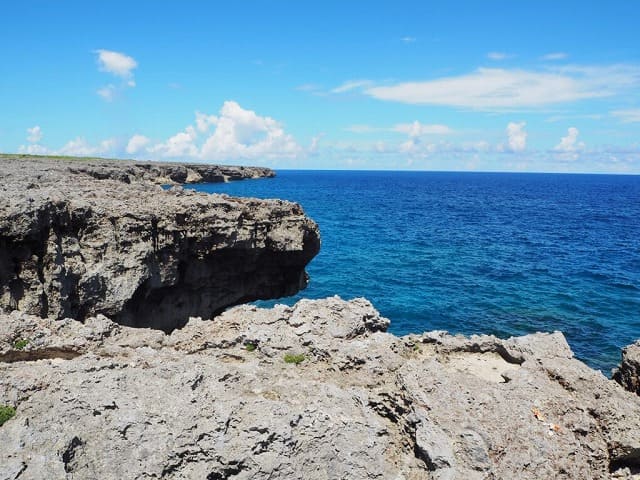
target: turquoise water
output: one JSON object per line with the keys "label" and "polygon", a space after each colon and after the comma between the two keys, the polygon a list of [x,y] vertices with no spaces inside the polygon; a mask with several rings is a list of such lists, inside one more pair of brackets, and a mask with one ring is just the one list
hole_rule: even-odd
{"label": "turquoise water", "polygon": [[198,190],[264,198],[281,198],[299,202],[321,228],[322,250],[307,268],[312,281],[307,289],[284,303],[292,303],[301,298],[320,298],[337,294],[344,298],[367,297],[383,315],[391,319],[391,331],[397,334],[442,329],[457,333],[487,333],[505,337],[539,331],[562,330],[578,358],[608,374],[619,360],[620,348],[640,337],[640,176],[475,173],[300,171],[279,171],[277,178],[196,186]]}

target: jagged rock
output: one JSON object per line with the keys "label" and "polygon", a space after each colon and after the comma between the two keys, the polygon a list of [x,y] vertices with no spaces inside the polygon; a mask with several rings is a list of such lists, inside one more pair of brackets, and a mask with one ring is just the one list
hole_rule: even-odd
{"label": "jagged rock", "polygon": [[640,341],[637,342],[624,348],[622,351],[622,360],[620,365],[613,373],[613,379],[629,391],[640,395]]}
{"label": "jagged rock", "polygon": [[141,164],[100,161],[95,162],[15,159],[2,158],[0,162],[2,181],[0,185],[0,310],[17,310],[45,317],[82,319],[102,313],[122,324],[170,330],[183,325],[190,316],[212,316],[229,306],[257,299],[276,298],[293,294],[307,285],[304,267],[319,250],[319,230],[297,204],[275,200],[239,199],[221,195],[208,195],[180,189],[164,190],[153,182],[166,177],[176,181],[186,181],[190,171],[204,181],[212,181],[216,176],[238,178],[272,175],[269,169],[188,165]]}
{"label": "jagged rock", "polygon": [[[346,301],[335,298],[264,309],[246,305],[232,308],[211,321],[192,318],[185,327],[171,333],[120,326],[101,316],[84,321],[42,319],[18,311],[0,317],[0,403],[15,406],[17,414],[0,428],[3,457],[0,479],[117,479],[186,478],[280,479],[303,478],[397,479],[588,479],[636,478],[640,461],[640,399],[575,359],[561,334],[538,334],[505,340],[489,336],[452,336],[442,332],[396,337],[384,332],[388,324],[365,299]],[[305,356],[300,364],[284,362],[287,353]]]}

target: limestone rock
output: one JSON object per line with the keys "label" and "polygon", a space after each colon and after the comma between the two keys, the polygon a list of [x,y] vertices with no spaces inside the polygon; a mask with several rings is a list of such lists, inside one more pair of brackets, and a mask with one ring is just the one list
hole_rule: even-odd
{"label": "limestone rock", "polygon": [[637,342],[624,348],[622,351],[622,360],[620,365],[613,373],[613,379],[629,391],[640,395],[640,341]]}
{"label": "limestone rock", "polygon": [[[561,334],[538,334],[505,340],[489,336],[461,337],[440,332],[399,338],[384,332],[388,324],[366,299],[344,301],[337,297],[263,309],[247,305],[232,308],[211,321],[194,318],[172,334],[117,325],[102,315],[84,321],[43,319],[20,312],[0,316],[0,404],[16,406],[16,416],[0,427],[0,445],[4,446],[0,479],[105,479],[198,478],[221,479],[478,479],[589,479],[634,478],[640,459],[640,398],[574,359]],[[304,356],[297,365],[284,360],[286,353]]]}
{"label": "limestone rock", "polygon": [[268,169],[187,165],[140,164],[100,161],[95,162],[16,159],[2,158],[0,162],[2,181],[0,185],[0,309],[6,312],[17,310],[45,317],[82,319],[102,314],[122,324],[170,330],[183,325],[190,316],[211,317],[229,306],[257,299],[277,298],[295,293],[307,285],[305,266],[318,253],[320,243],[318,229],[297,204],[275,200],[240,199],[221,195],[209,195],[175,188],[167,191],[154,183],[161,177],[185,182],[191,170],[204,182],[218,178],[243,178],[273,175]]}

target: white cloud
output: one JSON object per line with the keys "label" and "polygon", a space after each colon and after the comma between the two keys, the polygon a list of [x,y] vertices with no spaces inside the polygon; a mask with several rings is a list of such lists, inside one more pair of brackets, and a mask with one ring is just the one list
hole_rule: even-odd
{"label": "white cloud", "polygon": [[365,88],[371,86],[372,82],[369,80],[353,80],[342,83],[343,84],[331,90],[331,93],[344,93],[356,89]]}
{"label": "white cloud", "polygon": [[199,131],[203,133],[207,131],[211,126],[217,124],[218,118],[214,115],[207,115],[200,112],[196,112],[196,127]]}
{"label": "white cloud", "polygon": [[48,148],[42,145],[38,144],[30,144],[28,145],[21,145],[18,150],[20,154],[39,155],[44,155],[52,153]]}
{"label": "white cloud", "polygon": [[510,122],[507,126],[506,131],[508,139],[507,141],[507,145],[501,144],[497,146],[498,151],[522,152],[526,149],[527,133],[524,129],[526,125],[526,122]]}
{"label": "white cloud", "polygon": [[415,37],[409,36],[405,36],[401,38],[401,41],[408,44],[408,43],[412,43],[416,42],[417,38]]}
{"label": "white cloud", "polygon": [[418,137],[426,135],[447,135],[453,133],[452,129],[445,125],[437,124],[423,124],[415,120],[413,123],[397,124],[391,129],[394,131],[406,134],[410,137]]}
{"label": "white cloud", "polygon": [[[281,124],[272,118],[259,116],[253,111],[244,109],[235,101],[225,101],[218,115],[209,115],[196,111],[195,126],[190,125],[185,130],[174,135],[164,142],[147,147],[148,152],[171,158],[192,158],[204,160],[223,160],[243,159],[296,158],[306,152],[291,135],[286,133]],[[315,137],[312,141],[309,151],[316,151],[319,137]]]}
{"label": "white cloud", "polygon": [[133,71],[138,65],[135,59],[123,53],[101,49],[100,49],[95,52],[98,56],[98,62],[100,70],[117,76],[126,79],[133,77]]}
{"label": "white cloud", "polygon": [[100,71],[106,72],[122,79],[121,85],[117,86],[113,84],[109,84],[97,90],[96,93],[106,101],[111,102],[117,97],[118,93],[126,89],[135,87],[136,83],[133,75],[133,71],[138,65],[135,59],[123,53],[101,49],[94,52],[99,56],[97,58]]}
{"label": "white cloud", "polygon": [[78,137],[68,142],[60,149],[54,152],[55,153],[60,155],[81,156],[91,156],[98,155],[113,154],[116,144],[115,139],[110,139],[104,140],[97,145],[91,145],[82,137]]}
{"label": "white cloud", "polygon": [[620,110],[612,111],[611,114],[619,119],[624,123],[633,123],[640,122],[640,109],[629,109],[627,110]]}
{"label": "white cloud", "polygon": [[197,157],[199,154],[199,150],[195,143],[197,136],[196,129],[192,126],[188,126],[185,130],[174,135],[164,142],[149,148],[149,151],[153,153],[157,153],[163,156],[172,158],[177,157]]}
{"label": "white cloud", "polygon": [[579,151],[584,149],[584,143],[577,141],[579,134],[579,130],[574,127],[570,127],[568,130],[567,136],[561,138],[560,142],[554,149],[555,151],[568,153],[569,152],[574,152]]}
{"label": "white cloud", "polygon": [[577,66],[558,67],[541,71],[514,70],[489,68],[481,68],[469,74],[420,82],[409,82],[386,86],[379,86],[366,89],[364,93],[378,99],[412,104],[443,105],[484,110],[498,110],[522,108],[533,108],[585,99],[612,96],[640,86],[640,66],[614,65],[603,67]]}
{"label": "white cloud", "polygon": [[129,140],[126,147],[126,153],[131,154],[135,154],[141,151],[149,144],[151,140],[147,137],[139,134],[134,134]]}
{"label": "white cloud", "polygon": [[499,61],[507,59],[513,57],[513,55],[502,52],[497,52],[493,51],[495,52],[490,52],[487,54],[487,58],[491,59],[489,60]]}
{"label": "white cloud", "polygon": [[43,134],[40,126],[36,125],[36,126],[27,129],[28,136],[27,137],[27,141],[31,143],[35,143],[39,142],[42,138]]}
{"label": "white cloud", "polygon": [[109,84],[97,90],[96,93],[100,96],[105,100],[110,102],[113,101],[117,93],[117,89],[114,84]]}
{"label": "white cloud", "polygon": [[277,157],[293,158],[303,151],[291,135],[285,133],[280,123],[269,117],[261,117],[253,111],[244,109],[237,103],[233,101],[225,101],[220,111],[213,134],[208,137],[201,148],[201,156],[207,159]]}
{"label": "white cloud", "polygon": [[554,61],[558,60],[562,60],[568,58],[568,54],[563,52],[553,52],[544,55],[540,58],[543,60]]}

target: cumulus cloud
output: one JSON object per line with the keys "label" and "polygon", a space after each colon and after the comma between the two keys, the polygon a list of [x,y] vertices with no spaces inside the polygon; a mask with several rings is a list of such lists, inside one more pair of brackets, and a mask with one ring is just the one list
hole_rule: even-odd
{"label": "cumulus cloud", "polygon": [[104,140],[95,145],[90,144],[84,137],[77,137],[67,142],[64,146],[59,149],[53,149],[39,144],[21,145],[19,148],[19,153],[38,155],[58,155],[81,156],[94,156],[98,155],[113,156],[118,150],[117,140],[113,138]]}
{"label": "cumulus cloud", "polygon": [[214,131],[205,141],[201,149],[201,157],[209,159],[234,158],[284,157],[289,158],[297,156],[302,150],[291,135],[287,134],[280,123],[270,117],[264,117],[257,115],[254,111],[243,109],[238,103],[231,101],[225,101],[219,113]]}
{"label": "cumulus cloud", "polygon": [[410,137],[418,137],[428,135],[447,135],[453,133],[452,129],[445,125],[437,124],[423,124],[415,120],[413,123],[398,124],[393,127],[392,130],[397,132],[406,134]]}
{"label": "cumulus cloud", "polygon": [[138,65],[135,59],[123,53],[101,49],[100,49],[95,51],[99,58],[97,58],[100,70],[117,76],[126,79],[130,79],[133,75],[133,71]]}
{"label": "cumulus cloud", "polygon": [[135,59],[123,53],[101,49],[96,51],[99,70],[115,76],[121,79],[121,83],[117,86],[111,83],[97,90],[96,93],[105,100],[109,102],[113,101],[117,96],[121,92],[128,88],[132,88],[136,86],[133,71],[138,65]]}
{"label": "cumulus cloud", "polygon": [[640,109],[629,109],[627,110],[620,110],[612,111],[610,114],[616,117],[624,123],[633,123],[640,122]]}
{"label": "cumulus cloud", "polygon": [[27,137],[27,141],[31,143],[38,143],[42,138],[43,134],[40,126],[36,125],[36,126],[27,129],[28,136]]}
{"label": "cumulus cloud", "polygon": [[92,145],[86,141],[84,137],[78,137],[68,142],[60,149],[55,152],[57,154],[75,156],[86,156],[103,155],[113,153],[116,146],[116,139],[109,139],[101,141],[98,145]]}
{"label": "cumulus cloud", "polygon": [[406,82],[388,86],[377,86],[365,89],[364,93],[377,99],[413,104],[434,105],[443,105],[484,110],[492,110],[524,108],[534,108],[592,98],[612,96],[640,86],[640,67],[625,65],[615,65],[603,67],[579,66],[567,66],[537,71],[513,69],[481,68],[468,74],[419,82]]}
{"label": "cumulus cloud", "polygon": [[569,127],[568,130],[567,136],[561,138],[560,142],[554,149],[555,151],[562,152],[575,152],[584,149],[584,142],[578,142],[579,130],[574,127]]}
{"label": "cumulus cloud", "polygon": [[522,152],[526,149],[527,133],[524,129],[526,125],[526,122],[510,122],[507,126],[506,131],[508,139],[506,145],[502,144],[498,145],[497,150],[504,152],[513,152],[515,153]]}
{"label": "cumulus cloud", "polygon": [[37,155],[43,155],[52,153],[48,148],[42,145],[38,144],[31,144],[27,145],[21,145],[17,151],[22,154]]}
{"label": "cumulus cloud", "polygon": [[152,146],[149,150],[153,153],[157,153],[165,157],[175,158],[176,157],[197,157],[199,154],[199,150],[195,143],[197,136],[196,129],[192,126],[188,126],[185,130],[174,135],[162,143]]}
{"label": "cumulus cloud", "polygon": [[[163,142],[152,145],[138,143],[136,152],[144,151],[169,158],[189,158],[205,160],[220,160],[276,158],[295,158],[306,152],[290,134],[286,133],[279,122],[270,117],[264,117],[251,110],[244,109],[235,101],[225,101],[217,116],[196,112],[195,125],[190,125]],[[316,150],[319,137],[312,140],[310,151]]]}
{"label": "cumulus cloud", "polygon": [[133,155],[143,150],[151,141],[150,139],[143,135],[135,134],[129,140],[126,147],[126,153]]}

